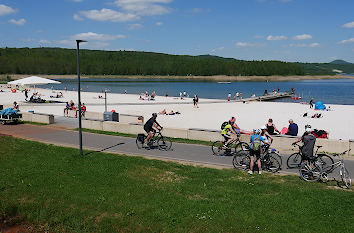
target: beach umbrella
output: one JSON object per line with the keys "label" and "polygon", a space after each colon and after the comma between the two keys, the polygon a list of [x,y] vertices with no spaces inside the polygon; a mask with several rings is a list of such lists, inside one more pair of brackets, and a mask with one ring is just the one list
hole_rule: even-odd
{"label": "beach umbrella", "polygon": [[32,76],[25,78],[9,82],[8,83],[8,84],[17,85],[36,85],[53,84],[60,84],[60,82],[58,81],[53,80],[40,77],[36,76]]}

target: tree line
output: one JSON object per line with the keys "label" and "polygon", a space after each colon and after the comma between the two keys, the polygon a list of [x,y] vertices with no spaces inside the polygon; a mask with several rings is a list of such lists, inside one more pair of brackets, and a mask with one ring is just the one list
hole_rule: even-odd
{"label": "tree line", "polygon": [[[205,55],[201,56],[173,55],[149,52],[127,51],[112,51],[86,50],[82,49],[80,52],[80,69],[82,74],[91,75],[161,75],[186,76],[190,75],[197,76],[225,75],[230,76],[251,76],[288,75],[305,75],[305,68],[300,64],[278,61],[248,61]],[[76,49],[52,48],[0,48],[0,73],[3,74],[76,74],[77,70]]]}

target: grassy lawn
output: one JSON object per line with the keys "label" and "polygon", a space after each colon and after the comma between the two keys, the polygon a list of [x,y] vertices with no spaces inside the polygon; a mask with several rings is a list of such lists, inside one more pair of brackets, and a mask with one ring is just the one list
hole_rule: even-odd
{"label": "grassy lawn", "polygon": [[80,157],[76,149],[53,146],[4,136],[0,136],[0,223],[29,226],[36,231],[63,232],[352,232],[354,228],[354,192],[336,189],[326,184],[316,183],[305,183],[296,176],[258,175],[250,176],[244,172],[233,170],[221,170],[189,166],[142,158],[101,153],[91,153],[84,157]]}

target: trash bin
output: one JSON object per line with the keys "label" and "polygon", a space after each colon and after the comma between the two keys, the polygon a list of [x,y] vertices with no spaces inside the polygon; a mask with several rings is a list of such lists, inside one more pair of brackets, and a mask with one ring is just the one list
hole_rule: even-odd
{"label": "trash bin", "polygon": [[104,121],[117,121],[118,123],[119,119],[119,114],[115,112],[104,112],[104,118],[103,116]]}

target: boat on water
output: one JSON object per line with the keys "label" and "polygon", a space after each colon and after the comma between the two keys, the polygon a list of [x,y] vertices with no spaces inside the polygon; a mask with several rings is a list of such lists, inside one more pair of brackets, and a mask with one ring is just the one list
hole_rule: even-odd
{"label": "boat on water", "polygon": [[231,84],[231,82],[218,82],[216,83],[223,84]]}

